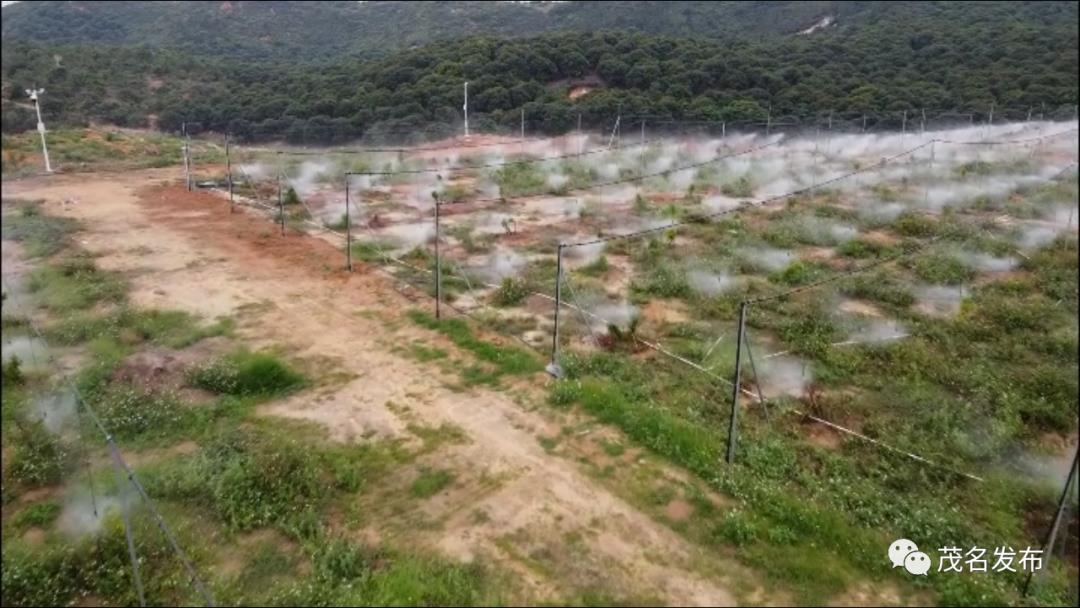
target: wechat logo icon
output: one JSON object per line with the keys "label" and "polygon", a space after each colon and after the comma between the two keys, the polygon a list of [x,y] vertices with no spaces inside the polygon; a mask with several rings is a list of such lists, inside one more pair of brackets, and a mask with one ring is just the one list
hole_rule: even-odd
{"label": "wechat logo icon", "polygon": [[925,553],[920,551],[915,543],[907,539],[898,539],[891,544],[888,549],[888,557],[894,568],[903,567],[912,575],[926,576],[931,566],[930,557]]}

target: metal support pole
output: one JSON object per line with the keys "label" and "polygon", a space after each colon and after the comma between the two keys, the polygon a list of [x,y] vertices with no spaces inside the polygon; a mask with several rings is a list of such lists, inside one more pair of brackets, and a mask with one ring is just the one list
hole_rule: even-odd
{"label": "metal support pole", "polygon": [[726,121],[722,121],[722,139],[726,139]]}
{"label": "metal support pole", "polygon": [[286,223],[282,192],[281,175],[278,173],[277,180],[277,197],[279,209],[281,232],[282,236],[285,236],[286,230]]}
{"label": "metal support pole", "polygon": [[744,331],[744,344],[747,351],[748,358],[751,366],[751,370],[754,375],[755,386],[759,401],[766,419],[769,420],[769,416],[767,404],[762,391],[760,381],[761,377],[758,372],[753,355],[752,349],[750,345],[748,333]]}
{"label": "metal support pole", "polygon": [[861,128],[862,133],[865,133],[866,129],[867,117],[865,113],[864,113],[862,117],[862,130]]}
{"label": "metal support pole", "polygon": [[559,332],[560,327],[559,323],[561,304],[562,264],[564,244],[560,243],[557,248],[557,259],[555,285],[554,325],[553,332],[551,361],[545,370],[555,378],[561,378],[563,374],[560,366],[558,362]]}
{"label": "metal support pole", "polygon": [[741,363],[744,340],[747,304],[745,301],[740,304],[735,366],[732,396],[732,404],[729,425],[727,459],[728,464],[734,464],[736,444],[736,429],[738,401],[741,383]]}
{"label": "metal support pole", "polygon": [[[1065,484],[1058,502],[1058,505],[1053,522],[1046,538],[1042,546],[1042,555],[1045,556],[1051,553],[1059,531],[1065,510],[1068,498],[1078,470],[1078,459],[1080,459],[1080,447],[1074,453],[1074,458]],[[1027,597],[1035,571],[1034,569],[1030,569],[1027,575],[1022,591],[1022,596]]]}
{"label": "metal support pole", "polygon": [[768,137],[771,132],[771,101],[768,107],[767,113],[766,136]]}
{"label": "metal support pole", "polygon": [[227,167],[227,173],[228,189],[230,204],[230,213],[234,212],[234,198],[233,179],[231,169],[230,144],[228,133],[225,137],[225,147]]}
{"label": "metal support pole", "polygon": [[435,288],[436,310],[436,319],[441,319],[441,268],[440,245],[440,203],[437,191],[433,192],[435,221]]}
{"label": "metal support pole", "polygon": [[1026,122],[1030,123],[1031,121],[1033,109],[1030,105],[1029,107]]}
{"label": "metal support pole", "polygon": [[186,189],[191,192],[192,189],[191,167],[190,148],[190,139],[187,132],[186,126],[186,122],[182,122],[182,134],[184,139],[183,150],[184,163],[185,169]]}
{"label": "metal support pole", "polygon": [[525,136],[525,116],[524,107],[522,107],[520,117],[520,138],[522,142],[524,142]]}
{"label": "metal support pole", "polygon": [[925,130],[926,118],[925,107],[921,111],[920,134],[925,134]]}
{"label": "metal support pole", "polygon": [[832,130],[833,122],[833,110],[830,110],[828,121],[828,130],[830,131]]}
{"label": "metal support pole", "polygon": [[351,251],[351,223],[349,197],[349,175],[345,174],[345,213],[346,235],[347,271],[351,272],[353,271],[353,267]]}
{"label": "metal support pole", "polygon": [[903,137],[906,136],[907,113],[906,109],[903,111],[902,126],[902,140],[903,142]]}
{"label": "metal support pole", "polygon": [[126,494],[126,485],[125,472],[121,457],[115,444],[109,437],[109,449],[116,468],[116,472],[121,512],[123,520],[127,545],[132,568],[133,580],[140,606],[146,606],[146,601],[131,526],[130,516]]}

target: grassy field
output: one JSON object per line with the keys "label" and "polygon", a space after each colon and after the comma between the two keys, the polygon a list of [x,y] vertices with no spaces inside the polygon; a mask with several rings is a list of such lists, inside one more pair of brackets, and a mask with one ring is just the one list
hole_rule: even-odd
{"label": "grassy field", "polygon": [[[53,171],[69,172],[163,167],[180,165],[183,161],[182,150],[184,142],[180,137],[149,131],[138,131],[126,129],[83,128],[79,129],[60,129],[46,133]],[[43,172],[44,165],[39,134],[33,130],[17,134],[3,135],[0,145],[5,176],[12,177]],[[193,156],[196,163],[222,163],[225,155],[220,147],[211,143],[197,140],[192,142]]]}
{"label": "grassy field", "polygon": [[[358,445],[330,443],[316,426],[252,416],[254,406],[312,386],[301,362],[289,361],[273,351],[249,351],[233,335],[231,318],[204,321],[178,311],[136,309],[129,304],[125,277],[99,269],[92,258],[69,241],[79,224],[43,214],[35,203],[23,202],[4,217],[4,238],[21,243],[36,267],[24,280],[52,354],[82,361],[72,382],[101,418],[202,573],[223,572],[207,577],[213,597],[220,603],[291,605],[471,605],[498,602],[503,585],[498,575],[480,561],[466,566],[418,549],[357,542],[327,524],[327,510],[365,492],[374,483],[415,459],[417,453],[391,442]],[[117,605],[136,604],[118,501],[137,498],[130,487],[116,480],[104,443],[53,368],[26,369],[27,362],[9,356],[3,366],[3,584],[5,605],[63,605],[82,601]],[[143,505],[136,501],[131,506],[132,527],[149,604],[187,604],[201,601]],[[448,470],[428,470],[402,491],[402,500],[424,500],[454,481]],[[4,311],[4,341],[31,338],[27,311]],[[176,361],[156,380],[138,367],[140,358],[166,352]],[[65,409],[43,398],[55,393],[72,398]],[[91,513],[90,491],[95,492],[97,514]]]}

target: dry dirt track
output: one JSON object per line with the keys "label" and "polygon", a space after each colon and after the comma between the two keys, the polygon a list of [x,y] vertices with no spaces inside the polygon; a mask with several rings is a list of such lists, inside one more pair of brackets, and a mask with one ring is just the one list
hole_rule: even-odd
{"label": "dry dirt track", "polygon": [[[441,338],[400,319],[411,303],[386,278],[365,267],[351,275],[341,271],[342,255],[338,248],[313,236],[280,236],[263,216],[244,210],[230,215],[227,203],[211,193],[188,193],[174,183],[175,171],[166,169],[116,174],[66,175],[4,184],[4,197],[44,198],[52,213],[78,217],[87,229],[76,237],[82,246],[99,255],[100,266],[128,273],[133,285],[132,299],[140,306],[183,309],[207,317],[240,314],[239,335],[255,346],[279,345],[301,359],[326,361],[349,379],[269,405],[263,413],[314,420],[325,424],[334,438],[351,441],[373,436],[406,437],[408,422],[422,420],[425,425],[453,424],[465,432],[467,442],[442,448],[436,457],[457,471],[460,489],[433,498],[422,509],[441,524],[418,539],[456,557],[480,556],[504,564],[522,578],[526,601],[540,601],[594,586],[634,597],[652,597],[674,605],[733,605],[736,600],[729,588],[704,576],[689,564],[702,561],[700,550],[663,525],[646,516],[584,474],[573,461],[546,453],[536,436],[558,434],[559,425],[505,393],[484,389],[458,393],[448,388],[437,368],[391,352],[391,347],[419,337],[438,344]],[[536,551],[563,552],[567,535],[582,536],[585,550],[572,561],[573,576],[547,575],[523,564],[520,555]],[[477,521],[476,511],[487,513],[486,521]]]}

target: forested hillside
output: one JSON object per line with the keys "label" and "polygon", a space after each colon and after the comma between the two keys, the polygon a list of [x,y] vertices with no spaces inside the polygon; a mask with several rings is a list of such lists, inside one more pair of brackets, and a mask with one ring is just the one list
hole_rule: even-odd
{"label": "forested hillside", "polygon": [[922,23],[947,20],[957,26],[991,21],[1000,23],[1010,20],[1041,26],[1075,16],[1075,4],[1050,2],[983,2],[979,3],[787,1],[715,2],[692,1],[668,2],[289,2],[213,1],[205,2],[25,2],[7,6],[3,12],[3,40],[51,43],[144,44],[202,56],[250,60],[333,61],[348,56],[370,57],[386,56],[402,49],[479,34],[501,37],[522,37],[560,31],[586,32],[615,30],[684,37],[760,40],[794,35],[828,19],[831,25],[815,33],[882,23],[898,28],[917,27]]}
{"label": "forested hillside", "polygon": [[[479,127],[515,126],[524,107],[530,131],[557,132],[574,127],[580,112],[585,126],[605,125],[616,112],[684,120],[760,120],[767,116],[798,119],[835,111],[838,117],[929,109],[986,112],[991,108],[1045,107],[1066,112],[1077,102],[1077,3],[1007,5],[993,4],[963,16],[964,9],[925,5],[949,17],[915,19],[904,28],[889,20],[761,41],[678,38],[623,32],[549,34],[529,39],[480,37],[433,44],[378,60],[344,59],[316,66],[209,58],[162,48],[5,42],[3,68],[4,130],[33,127],[22,91],[29,86],[47,87],[44,108],[51,120],[75,126],[93,121],[176,130],[183,121],[249,138],[346,139],[372,132],[416,129],[434,123],[449,125],[461,120],[462,81],[470,80],[472,118]],[[583,82],[594,88],[587,94],[570,100],[568,89]]]}

